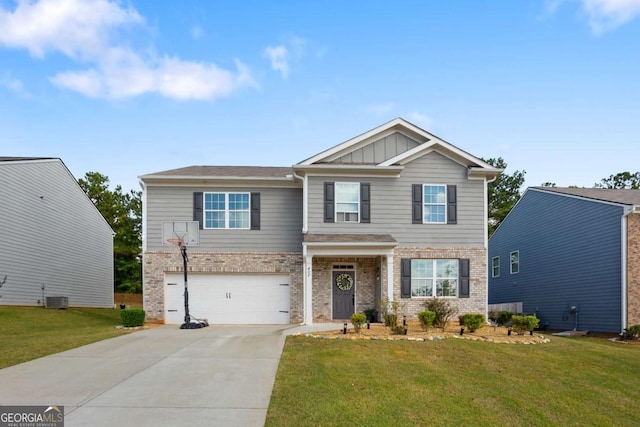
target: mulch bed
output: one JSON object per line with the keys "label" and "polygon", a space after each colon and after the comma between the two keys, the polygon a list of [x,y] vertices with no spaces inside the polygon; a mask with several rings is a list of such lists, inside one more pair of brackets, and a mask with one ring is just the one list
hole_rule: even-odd
{"label": "mulch bed", "polygon": [[518,335],[514,332],[509,336],[507,328],[501,327],[486,326],[471,333],[466,330],[460,335],[460,325],[456,322],[448,323],[443,332],[442,328],[431,328],[426,331],[422,329],[418,321],[407,321],[407,335],[401,335],[393,334],[390,328],[381,323],[370,324],[370,330],[365,324],[357,333],[352,324],[348,323],[347,333],[343,334],[343,324],[336,324],[336,330],[308,333],[303,335],[311,337],[331,339],[370,340],[398,340],[421,341],[432,341],[450,338],[499,343],[540,344],[550,342],[549,338],[535,332],[532,334]]}

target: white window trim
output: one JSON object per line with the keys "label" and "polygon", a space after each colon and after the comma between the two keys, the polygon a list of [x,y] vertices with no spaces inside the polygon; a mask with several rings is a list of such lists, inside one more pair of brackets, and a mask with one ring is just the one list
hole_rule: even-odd
{"label": "white window trim", "polygon": [[[496,256],[492,258],[491,268],[492,270],[492,277],[495,278],[500,276],[500,257],[498,256]],[[498,262],[497,266],[498,274],[495,274],[495,268],[494,261],[497,260]]]}
{"label": "white window trim", "polygon": [[[203,192],[203,229],[214,230],[250,230],[251,226],[251,192]],[[225,194],[225,225],[223,228],[219,227],[206,227],[206,212],[221,212],[217,210],[206,209],[206,194]],[[248,214],[248,226],[240,228],[229,228],[230,212],[245,212],[245,210],[229,210],[229,202],[230,204],[229,195],[231,194],[236,194],[247,195],[249,204],[246,211]]]}
{"label": "white window trim", "polygon": [[[361,217],[361,200],[361,189],[360,182],[335,182],[334,184],[335,204],[334,202],[335,209],[334,213],[335,223],[351,223],[353,224],[360,223]],[[341,203],[353,203],[351,202],[340,202],[338,199],[338,185],[344,185],[342,184],[354,185],[358,185],[358,198],[357,203],[358,207],[356,212],[339,211],[337,206]],[[338,212],[347,213],[357,213],[358,219],[357,221],[340,221],[338,218]]]}
{"label": "white window trim", "polygon": [[[434,275],[431,279],[433,280],[432,287],[432,291],[433,295],[429,296],[415,296],[411,295],[411,299],[420,299],[443,298],[455,299],[459,298],[458,294],[460,285],[460,273],[459,268],[455,279],[457,284],[455,289],[456,295],[452,296],[437,296],[437,280],[439,279],[436,273],[437,269],[437,261],[454,261],[459,262],[459,259],[451,258],[412,258],[410,262],[417,261],[432,261],[433,265],[433,271]],[[411,274],[411,284],[413,284],[413,274]],[[422,277],[417,278],[420,279],[427,279]]]}
{"label": "white window trim", "polygon": [[[422,216],[423,224],[447,224],[448,220],[447,215],[447,184],[423,184],[422,189],[422,212],[423,212]],[[445,191],[444,192],[445,199],[444,204],[444,222],[439,222],[425,221],[425,217],[424,213],[425,211],[425,207],[427,204],[425,201],[425,186],[438,187],[444,187]],[[439,206],[442,204],[431,204],[430,202],[429,206]]]}
{"label": "white window trim", "polygon": [[[509,258],[510,268],[510,274],[518,274],[520,270],[519,250],[514,251],[510,252]],[[516,272],[513,271],[514,262],[513,262],[512,258],[515,253],[516,253],[518,262],[517,263],[518,267],[518,271]]]}

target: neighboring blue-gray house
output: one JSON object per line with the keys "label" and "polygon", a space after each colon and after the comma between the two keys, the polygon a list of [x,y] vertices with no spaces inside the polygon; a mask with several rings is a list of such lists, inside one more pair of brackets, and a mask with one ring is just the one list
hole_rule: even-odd
{"label": "neighboring blue-gray house", "polygon": [[[0,289],[0,305],[36,306],[45,304],[48,297],[66,297],[69,306],[113,308],[113,230],[83,191],[74,177],[59,158],[14,157],[0,157],[0,281],[7,279]],[[48,298],[57,306],[60,300]]]}
{"label": "neighboring blue-gray house", "polygon": [[629,325],[640,324],[640,190],[613,190],[607,189],[530,187],[489,239],[489,304],[522,302],[524,313],[535,313],[550,329],[620,332]]}
{"label": "neighboring blue-gray house", "polygon": [[403,313],[414,317],[429,297],[447,298],[461,312],[487,312],[487,184],[502,171],[402,119],[398,118],[288,167],[192,166],[140,176],[143,192],[143,248],[144,306],[149,319],[180,324],[184,319],[182,258],[173,244],[180,237],[188,248],[190,311],[194,317],[206,318],[212,323],[309,323],[349,319],[354,312],[361,312],[386,298],[402,302]]}

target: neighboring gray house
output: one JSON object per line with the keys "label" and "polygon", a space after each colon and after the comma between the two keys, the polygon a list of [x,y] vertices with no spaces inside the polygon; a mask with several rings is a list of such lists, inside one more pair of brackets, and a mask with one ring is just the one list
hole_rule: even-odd
{"label": "neighboring gray house", "polygon": [[0,157],[0,281],[6,276],[6,281],[0,289],[0,305],[38,306],[43,305],[46,297],[68,297],[68,306],[87,307],[113,307],[113,232],[111,228],[83,191],[62,161],[57,158],[13,157]]}
{"label": "neighboring gray house", "polygon": [[523,302],[523,312],[537,314],[543,324],[547,323],[550,329],[572,329],[607,332],[620,332],[628,326],[640,323],[640,190],[613,190],[609,189],[532,187],[526,191],[489,240],[489,303]]}
{"label": "neighboring gray house", "polygon": [[187,246],[191,315],[216,323],[311,323],[346,319],[388,297],[401,302],[403,315],[415,316],[427,298],[446,297],[462,312],[487,312],[487,184],[502,171],[402,119],[398,118],[290,167],[193,166],[140,176],[143,193],[143,243],[144,305],[148,318],[169,323],[182,323],[184,317],[182,259],[177,248],[169,246],[168,239],[183,238]]}

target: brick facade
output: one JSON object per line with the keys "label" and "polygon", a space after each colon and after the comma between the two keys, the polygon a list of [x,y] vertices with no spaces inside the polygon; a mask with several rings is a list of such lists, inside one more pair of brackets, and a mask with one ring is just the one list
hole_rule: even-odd
{"label": "brick facade", "polygon": [[640,324],[640,214],[632,214],[627,217],[627,317],[627,322],[628,326]]}
{"label": "brick facade", "polygon": [[470,298],[453,298],[449,299],[454,307],[458,308],[458,314],[471,313],[482,313],[486,315],[488,298],[487,251],[483,248],[450,248],[444,249],[422,248],[396,248],[394,260],[394,300],[399,301],[401,305],[401,314],[406,314],[408,318],[417,318],[417,313],[424,310],[423,304],[427,298],[401,298],[401,271],[400,267],[402,258],[441,259],[470,259]]}
{"label": "brick facade", "polygon": [[[300,323],[303,319],[303,303],[302,254],[296,253],[262,253],[258,252],[238,253],[222,253],[189,251],[188,272],[197,273],[217,273],[221,274],[242,273],[288,274],[290,278],[290,323]],[[183,263],[181,255],[176,251],[169,252],[149,251],[144,253],[143,271],[144,275],[143,305],[149,321],[164,322],[164,277],[165,273],[183,272]]]}
{"label": "brick facade", "polygon": [[[353,265],[355,272],[355,312],[362,312],[367,308],[377,308],[378,302],[387,298],[387,261],[385,256],[372,257],[313,257],[313,321],[317,323],[333,321],[332,312],[332,273],[336,265]],[[301,253],[219,253],[190,251],[188,269],[189,273],[217,273],[221,274],[242,273],[288,274],[291,280],[290,297],[290,323],[299,323],[303,321],[303,259]],[[452,298],[451,302],[457,307],[460,313],[474,312],[485,313],[487,305],[487,275],[486,252],[485,248],[434,249],[424,248],[396,248],[394,258],[394,299],[401,303],[401,314],[414,319],[423,308],[424,298],[407,299],[400,298],[400,267],[402,258],[442,258],[453,259],[470,258],[470,298]],[[182,272],[182,258],[178,252],[147,251],[144,255],[144,287],[143,304],[149,321],[164,322],[164,274]]]}
{"label": "brick facade", "polygon": [[[355,312],[362,312],[365,308],[374,307],[378,310],[378,302],[387,298],[387,264],[386,257],[316,257],[313,261],[313,322],[326,322],[334,320],[332,316],[332,273],[334,265],[353,265],[356,275],[356,285]],[[442,249],[420,248],[395,248],[393,280],[394,300],[400,302],[400,314],[405,315],[409,318],[416,318],[418,312],[425,310],[423,305],[426,298],[401,298],[400,286],[401,280],[401,274],[400,267],[402,258],[445,259],[470,259],[470,298],[451,298],[450,300],[460,314],[473,312],[486,314],[488,293],[487,280],[487,251],[483,248],[458,248]]]}

